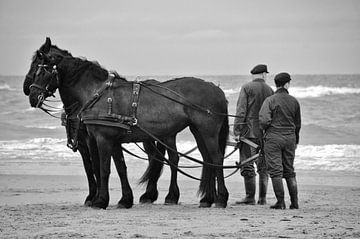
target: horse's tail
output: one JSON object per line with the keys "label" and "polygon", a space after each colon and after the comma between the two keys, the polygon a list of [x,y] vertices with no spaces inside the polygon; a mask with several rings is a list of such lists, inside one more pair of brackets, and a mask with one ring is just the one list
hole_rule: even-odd
{"label": "horse's tail", "polygon": [[[149,156],[149,163],[147,168],[142,177],[140,178],[139,183],[140,184],[144,184],[150,181],[155,182],[157,182],[160,177],[162,173],[164,163],[157,158],[163,158],[161,157],[156,158],[158,154],[154,154],[156,155],[150,153]],[[165,146],[164,148],[160,148],[164,146],[158,144],[158,150],[162,152],[163,151],[165,151]],[[164,152],[162,156],[166,153]],[[156,147],[155,144],[154,147]],[[160,154],[160,152],[157,153]]]}
{"label": "horse's tail", "polygon": [[[216,191],[215,184],[216,172],[215,168],[208,166],[204,165],[202,169],[202,172],[200,185],[198,193],[198,195],[203,196],[205,192],[215,192],[210,196],[214,196],[214,195]],[[229,129],[228,116],[225,116],[221,126],[218,139],[219,143],[219,149],[223,158],[224,154],[225,156],[225,151],[229,134]],[[198,147],[206,147],[202,144],[202,142],[198,140],[197,143],[198,143]],[[197,132],[196,130],[192,130],[193,132]],[[208,154],[206,158],[210,158]],[[215,162],[211,162],[209,163],[213,163]],[[212,199],[209,200],[213,200],[213,197]],[[227,110],[226,113],[227,115]]]}
{"label": "horse's tail", "polygon": [[225,150],[226,148],[229,135],[229,121],[228,116],[225,116],[223,123],[220,130],[219,137],[219,144],[220,150],[223,156],[224,154],[225,156]]}

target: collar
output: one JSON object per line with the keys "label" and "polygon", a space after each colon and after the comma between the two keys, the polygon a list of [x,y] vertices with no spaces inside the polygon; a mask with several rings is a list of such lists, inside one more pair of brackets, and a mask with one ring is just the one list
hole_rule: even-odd
{"label": "collar", "polygon": [[257,78],[253,79],[253,82],[265,82],[265,80],[261,78]]}
{"label": "collar", "polygon": [[288,90],[282,87],[278,89],[274,92],[277,93],[285,93],[289,94]]}

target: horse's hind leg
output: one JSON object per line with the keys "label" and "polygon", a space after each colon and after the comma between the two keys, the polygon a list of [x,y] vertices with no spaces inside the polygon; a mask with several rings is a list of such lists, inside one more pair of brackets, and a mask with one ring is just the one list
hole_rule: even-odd
{"label": "horse's hind leg", "polygon": [[[147,142],[143,142],[143,145],[145,150],[148,155],[149,163],[148,167],[145,172],[140,181],[140,183],[147,183],[146,191],[145,192],[140,198],[140,203],[151,203],[157,200],[158,196],[157,183],[160,176],[162,172],[163,166],[163,162],[161,161],[164,154],[164,150],[162,149],[157,149],[154,141],[145,141]],[[159,153],[161,154],[163,155],[159,155]]]}
{"label": "horse's hind leg", "polygon": [[[227,202],[229,197],[229,194],[225,185],[224,173],[222,168],[217,168],[216,171],[217,191],[217,193],[215,203],[215,207],[221,208],[225,208],[227,206]],[[224,156],[220,153],[221,154],[217,154],[216,158],[215,163],[216,164],[220,166],[224,166],[223,165]]]}
{"label": "horse's hind leg", "polygon": [[218,136],[209,137],[211,136],[204,138],[206,139],[204,142],[206,146],[208,153],[208,154],[211,159],[212,160],[208,160],[219,167],[212,169],[215,173],[214,177],[217,184],[216,186],[217,190],[215,200],[215,207],[222,208],[226,208],[229,195],[229,194],[225,184],[224,176],[222,167],[223,165],[224,156],[220,149],[219,144]]}
{"label": "horse's hind leg", "polygon": [[[199,194],[201,197],[200,203],[200,207],[210,207],[214,203],[216,194],[215,181],[214,169],[208,166],[204,165],[202,169],[202,173],[200,185],[199,190]],[[211,158],[207,149],[207,146],[202,136],[198,130],[194,127],[191,126],[190,129],[195,138],[199,150],[205,163],[212,163]]]}
{"label": "horse's hind leg", "polygon": [[171,150],[168,149],[167,152],[168,152],[171,169],[171,180],[169,188],[169,192],[165,198],[165,204],[177,204],[179,200],[180,194],[179,188],[177,182],[177,168],[179,160],[179,157],[176,151],[177,151],[176,142],[176,136],[172,136],[174,137],[169,137],[165,139],[165,144],[170,147],[170,148],[175,150],[175,152]]}
{"label": "horse's hind leg", "polygon": [[113,149],[113,157],[118,174],[119,175],[122,189],[122,197],[118,203],[118,208],[131,208],[133,205],[133,193],[128,180],[127,173],[127,169],[124,158],[122,150],[121,145],[119,142]]}

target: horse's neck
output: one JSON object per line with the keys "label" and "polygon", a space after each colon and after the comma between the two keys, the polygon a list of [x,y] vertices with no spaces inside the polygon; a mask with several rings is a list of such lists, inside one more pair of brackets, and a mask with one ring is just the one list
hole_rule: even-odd
{"label": "horse's neck", "polygon": [[81,74],[77,74],[77,72],[71,64],[71,61],[70,63],[61,65],[61,70],[62,74],[61,79],[64,83],[59,89],[60,95],[65,108],[71,108],[74,104],[78,104],[80,107],[87,103],[89,100],[93,98],[98,89],[104,84],[105,84],[104,79],[97,79],[92,72],[88,70],[84,70]]}

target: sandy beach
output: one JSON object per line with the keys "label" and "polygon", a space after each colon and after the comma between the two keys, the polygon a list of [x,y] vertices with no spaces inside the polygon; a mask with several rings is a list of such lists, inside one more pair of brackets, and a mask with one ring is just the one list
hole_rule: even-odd
{"label": "sandy beach", "polygon": [[[87,193],[87,183],[84,176],[50,175],[0,175],[0,214],[2,218],[0,222],[0,238],[7,238],[360,238],[360,185],[360,176],[355,174],[306,171],[298,173],[300,210],[270,210],[268,206],[276,201],[270,183],[268,193],[268,205],[262,206],[244,206],[234,205],[235,201],[243,196],[244,189],[240,176],[235,176],[226,182],[230,193],[229,204],[226,209],[208,208],[209,209],[198,208],[198,199],[196,194],[199,182],[184,179],[180,177],[179,183],[181,194],[179,206],[168,206],[163,204],[168,186],[168,178],[163,176],[159,182],[159,200],[154,204],[139,204],[138,200],[145,188],[137,184],[137,179],[129,178],[134,191],[135,205],[130,209],[117,209],[116,204],[122,195],[118,180],[115,176],[111,176],[110,187],[110,205],[107,210],[96,210],[83,206],[83,201]],[[286,202],[289,207],[289,197],[286,191]]]}

